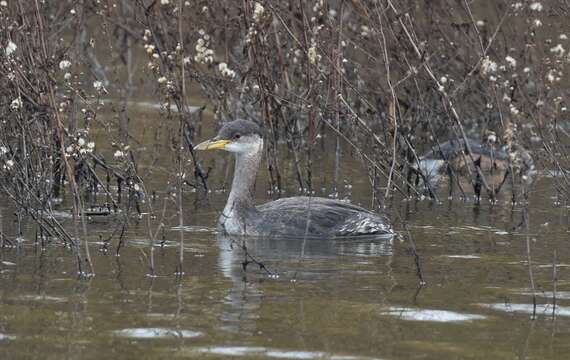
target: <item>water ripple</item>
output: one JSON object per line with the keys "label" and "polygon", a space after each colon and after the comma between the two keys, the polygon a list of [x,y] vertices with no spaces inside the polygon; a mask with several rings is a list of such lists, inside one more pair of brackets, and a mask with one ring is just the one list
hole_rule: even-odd
{"label": "water ripple", "polygon": [[126,328],[128,329],[117,330],[112,332],[117,336],[132,338],[147,339],[154,339],[174,337],[175,338],[191,338],[198,337],[202,335],[202,333],[196,331],[186,330],[181,330],[166,328]]}
{"label": "water ripple", "polygon": [[400,320],[417,321],[442,322],[459,322],[485,319],[485,316],[474,314],[458,313],[452,311],[442,310],[419,309],[400,307],[391,307],[382,313],[388,315],[397,316]]}
{"label": "water ripple", "polygon": [[281,359],[319,359],[342,360],[379,360],[381,359],[359,356],[354,356],[336,355],[324,352],[314,351],[290,350],[285,350],[273,349],[262,347],[236,346],[215,346],[211,347],[203,347],[193,348],[189,351],[216,355],[233,356],[262,356]]}
{"label": "water ripple", "polygon": [[557,306],[554,312],[554,307],[550,304],[537,304],[535,311],[533,304],[524,304],[520,303],[516,304],[512,303],[492,303],[490,304],[478,304],[479,306],[502,312],[513,313],[531,314],[536,313],[536,315],[545,315],[549,316],[553,315],[553,313],[557,316],[570,317],[570,307],[562,306]]}

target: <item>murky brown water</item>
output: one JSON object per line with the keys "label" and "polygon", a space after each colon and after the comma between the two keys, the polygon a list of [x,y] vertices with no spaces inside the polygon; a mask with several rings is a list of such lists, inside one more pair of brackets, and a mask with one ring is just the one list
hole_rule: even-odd
{"label": "murky brown water", "polygon": [[[512,230],[521,220],[520,209],[512,210],[505,198],[496,205],[444,200],[440,205],[430,201],[393,201],[393,212],[410,222],[428,285],[420,290],[408,244],[400,238],[379,240],[298,241],[267,239],[248,239],[248,250],[278,276],[269,276],[252,264],[243,272],[243,251],[229,240],[215,236],[214,226],[227,194],[218,190],[226,179],[226,167],[233,162],[227,154],[208,154],[205,162],[213,168],[209,201],[198,201],[195,193],[184,194],[185,275],[179,280],[173,276],[177,259],[177,244],[180,234],[173,211],[166,215],[165,246],[156,249],[157,278],[148,278],[148,232],[145,219],[133,220],[127,234],[128,243],[119,257],[99,251],[99,240],[108,237],[115,227],[113,219],[94,219],[87,225],[97,276],[88,280],[77,280],[73,252],[55,243],[43,251],[34,244],[34,227],[29,224],[27,235],[17,248],[4,249],[0,254],[0,359],[89,359],[240,358],[337,359],[467,359],[567,359],[570,352],[570,266],[566,209],[554,206],[552,179],[542,178],[535,187],[530,202],[530,238],[538,296],[537,319],[531,321],[532,305],[526,256],[526,233]],[[368,182],[359,162],[344,154],[341,195],[366,206],[370,203]],[[318,196],[329,195],[333,152],[325,152],[316,179]],[[552,311],[552,256],[556,249],[558,261],[557,308]],[[12,208],[3,200],[2,211],[4,231],[14,232]],[[262,171],[258,183],[258,201],[267,201],[267,182]],[[157,174],[170,165],[157,164],[154,170]],[[156,206],[161,206],[165,194],[160,192]],[[156,189],[167,187],[157,179]],[[295,189],[293,178],[288,188]]]}

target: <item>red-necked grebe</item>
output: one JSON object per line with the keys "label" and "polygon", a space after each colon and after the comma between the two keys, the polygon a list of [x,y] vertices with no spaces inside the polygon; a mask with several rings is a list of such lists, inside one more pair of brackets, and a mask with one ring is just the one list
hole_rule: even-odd
{"label": "red-necked grebe", "polygon": [[260,127],[252,121],[236,120],[224,124],[217,136],[194,147],[195,150],[212,150],[219,149],[234,153],[236,158],[234,176],[229,197],[219,220],[220,229],[231,235],[274,236],[291,237],[327,237],[394,234],[384,217],[357,206],[341,201],[317,197],[293,197],[281,199],[256,206],[254,202],[254,187],[256,175],[263,152],[263,137]]}
{"label": "red-necked grebe", "polygon": [[419,169],[431,185],[437,185],[441,179],[441,175],[445,173],[447,169],[446,164],[449,165],[456,175],[464,176],[470,173],[477,174],[473,164],[468,156],[467,145],[475,161],[480,168],[487,175],[493,175],[498,176],[497,182],[503,180],[509,167],[509,160],[523,180],[528,185],[532,184],[536,171],[532,155],[523,147],[517,144],[513,145],[510,154],[505,147],[496,147],[492,144],[486,143],[471,139],[467,139],[467,143],[462,139],[454,139],[434,146],[419,158]]}

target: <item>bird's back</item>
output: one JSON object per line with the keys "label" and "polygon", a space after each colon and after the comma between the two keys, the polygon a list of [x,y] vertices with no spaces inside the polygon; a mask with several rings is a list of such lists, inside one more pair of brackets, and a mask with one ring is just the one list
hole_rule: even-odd
{"label": "bird's back", "polygon": [[292,197],[277,200],[257,206],[248,216],[247,222],[251,230],[259,235],[272,236],[295,237],[354,236],[379,234],[389,234],[393,233],[385,218],[370,211],[346,202],[324,198],[314,197]]}

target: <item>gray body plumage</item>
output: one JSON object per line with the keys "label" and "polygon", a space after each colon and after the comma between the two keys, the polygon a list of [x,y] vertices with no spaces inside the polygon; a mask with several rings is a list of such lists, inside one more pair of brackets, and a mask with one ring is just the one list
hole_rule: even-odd
{"label": "gray body plumage", "polygon": [[[372,212],[352,204],[326,198],[312,197],[292,197],[281,199],[260,205],[236,213],[241,230],[237,233],[242,234],[264,236],[293,237],[325,237],[354,236],[378,234],[392,234],[392,230],[384,218]],[[220,226],[227,231],[225,224],[228,220],[223,213],[220,219]]]}
{"label": "gray body plumage", "polygon": [[[530,152],[520,145],[516,144],[513,146],[510,155],[505,147],[494,147],[493,145],[481,142],[476,140],[468,139],[468,144],[475,161],[479,161],[479,166],[484,170],[495,170],[503,175],[509,164],[509,159],[519,173],[524,176],[528,184],[531,185],[535,172],[535,166]],[[446,168],[446,163],[450,165],[457,174],[468,173],[465,168],[470,167],[472,172],[474,172],[473,164],[467,156],[467,146],[463,139],[454,139],[433,147],[419,158],[419,169],[431,185],[437,185]]]}
{"label": "gray body plumage", "polygon": [[[437,182],[440,174],[444,172],[446,162],[453,165],[458,159],[463,160],[462,154],[467,154],[466,145],[464,139],[454,139],[440,144],[439,146],[435,146],[420,157],[419,168],[425,178],[431,181]],[[493,162],[500,161],[505,161],[509,158],[507,153],[503,148],[498,149],[491,146],[492,145],[482,143],[478,141],[469,139],[469,147],[473,155],[477,158],[482,156],[493,160]],[[453,168],[461,168],[464,164],[457,165]]]}
{"label": "gray body plumage", "polygon": [[[446,141],[438,146],[434,146],[431,150],[427,152],[421,157],[422,159],[441,160],[452,160],[458,156],[463,152],[467,153],[464,139],[454,140]],[[502,148],[497,149],[490,145],[475,140],[469,139],[469,147],[474,155],[479,156],[487,156],[499,160],[508,160],[508,153]]]}
{"label": "gray body plumage", "polygon": [[222,149],[235,153],[236,161],[232,186],[227,203],[219,219],[220,230],[231,235],[269,236],[278,237],[329,237],[371,235],[388,235],[394,233],[385,218],[363,208],[341,201],[315,197],[295,197],[285,198],[255,206],[254,201],[254,190],[255,178],[262,155],[263,143],[261,132],[256,124],[245,120],[237,120],[224,125],[214,140],[198,145],[199,149],[207,150],[212,144],[216,142],[227,142]]}

